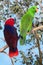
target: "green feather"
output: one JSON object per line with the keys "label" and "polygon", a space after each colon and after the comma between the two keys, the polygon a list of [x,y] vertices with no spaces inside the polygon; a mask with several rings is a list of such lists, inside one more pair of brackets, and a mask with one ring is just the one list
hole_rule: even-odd
{"label": "green feather", "polygon": [[21,45],[25,44],[26,37],[26,33],[29,31],[31,31],[32,27],[32,21],[34,17],[36,10],[37,7],[35,6],[31,6],[33,7],[29,8],[27,12],[26,11],[26,15],[25,13],[21,19],[20,26],[20,33],[23,38],[24,39],[20,39],[20,43]]}

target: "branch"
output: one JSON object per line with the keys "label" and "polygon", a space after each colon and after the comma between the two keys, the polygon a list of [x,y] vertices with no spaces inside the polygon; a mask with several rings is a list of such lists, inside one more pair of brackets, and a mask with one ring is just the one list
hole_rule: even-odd
{"label": "branch", "polygon": [[43,25],[40,26],[35,28],[34,27],[32,31],[36,31],[41,29],[42,30],[43,29]]}
{"label": "branch", "polygon": [[4,51],[0,52],[0,53],[4,53],[5,54],[9,56],[7,57],[9,57],[11,61],[12,65],[14,65],[13,58],[10,58],[9,55]]}
{"label": "branch", "polygon": [[0,49],[0,52],[3,52],[7,47],[8,49],[8,45],[5,45],[4,47]]}
{"label": "branch", "polygon": [[41,25],[41,26],[33,28],[30,33],[29,31],[27,34],[29,34],[34,33],[34,32],[39,30],[43,30],[43,25]]}
{"label": "branch", "polygon": [[[8,55],[9,56],[4,50],[9,47],[7,46],[9,45],[5,45],[4,47],[0,49],[0,53],[4,53]],[[13,59],[9,57],[11,61],[12,65],[14,65]]]}

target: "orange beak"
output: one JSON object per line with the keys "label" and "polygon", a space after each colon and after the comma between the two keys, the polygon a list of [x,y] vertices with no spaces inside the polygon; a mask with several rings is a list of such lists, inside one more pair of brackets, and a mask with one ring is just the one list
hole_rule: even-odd
{"label": "orange beak", "polygon": [[36,8],[36,12],[38,12],[38,8]]}

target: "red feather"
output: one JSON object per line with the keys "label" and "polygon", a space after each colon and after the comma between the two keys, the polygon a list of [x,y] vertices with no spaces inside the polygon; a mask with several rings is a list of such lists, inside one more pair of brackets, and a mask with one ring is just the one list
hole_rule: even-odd
{"label": "red feather", "polygon": [[9,18],[11,19],[6,20],[5,25],[8,25],[13,26],[15,24],[15,20],[13,18]]}
{"label": "red feather", "polygon": [[18,53],[18,48],[15,52],[9,51],[9,56],[11,57],[18,56],[19,52]]}

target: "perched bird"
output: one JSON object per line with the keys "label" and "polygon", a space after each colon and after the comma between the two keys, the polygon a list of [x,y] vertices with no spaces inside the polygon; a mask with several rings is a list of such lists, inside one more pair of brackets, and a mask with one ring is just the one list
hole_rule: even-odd
{"label": "perched bird", "polygon": [[9,56],[11,57],[19,55],[18,54],[17,44],[19,37],[17,33],[17,31],[15,27],[14,28],[15,20],[12,18],[8,18],[10,19],[6,20],[4,27],[4,35],[6,42],[9,47]]}
{"label": "perched bird", "polygon": [[37,10],[37,6],[34,6],[30,7],[26,13],[25,13],[21,19],[20,26],[20,33],[23,38],[24,39],[20,39],[20,43],[21,45],[25,44],[26,37],[26,33],[31,31],[32,27],[32,23],[34,16],[38,9]]}

